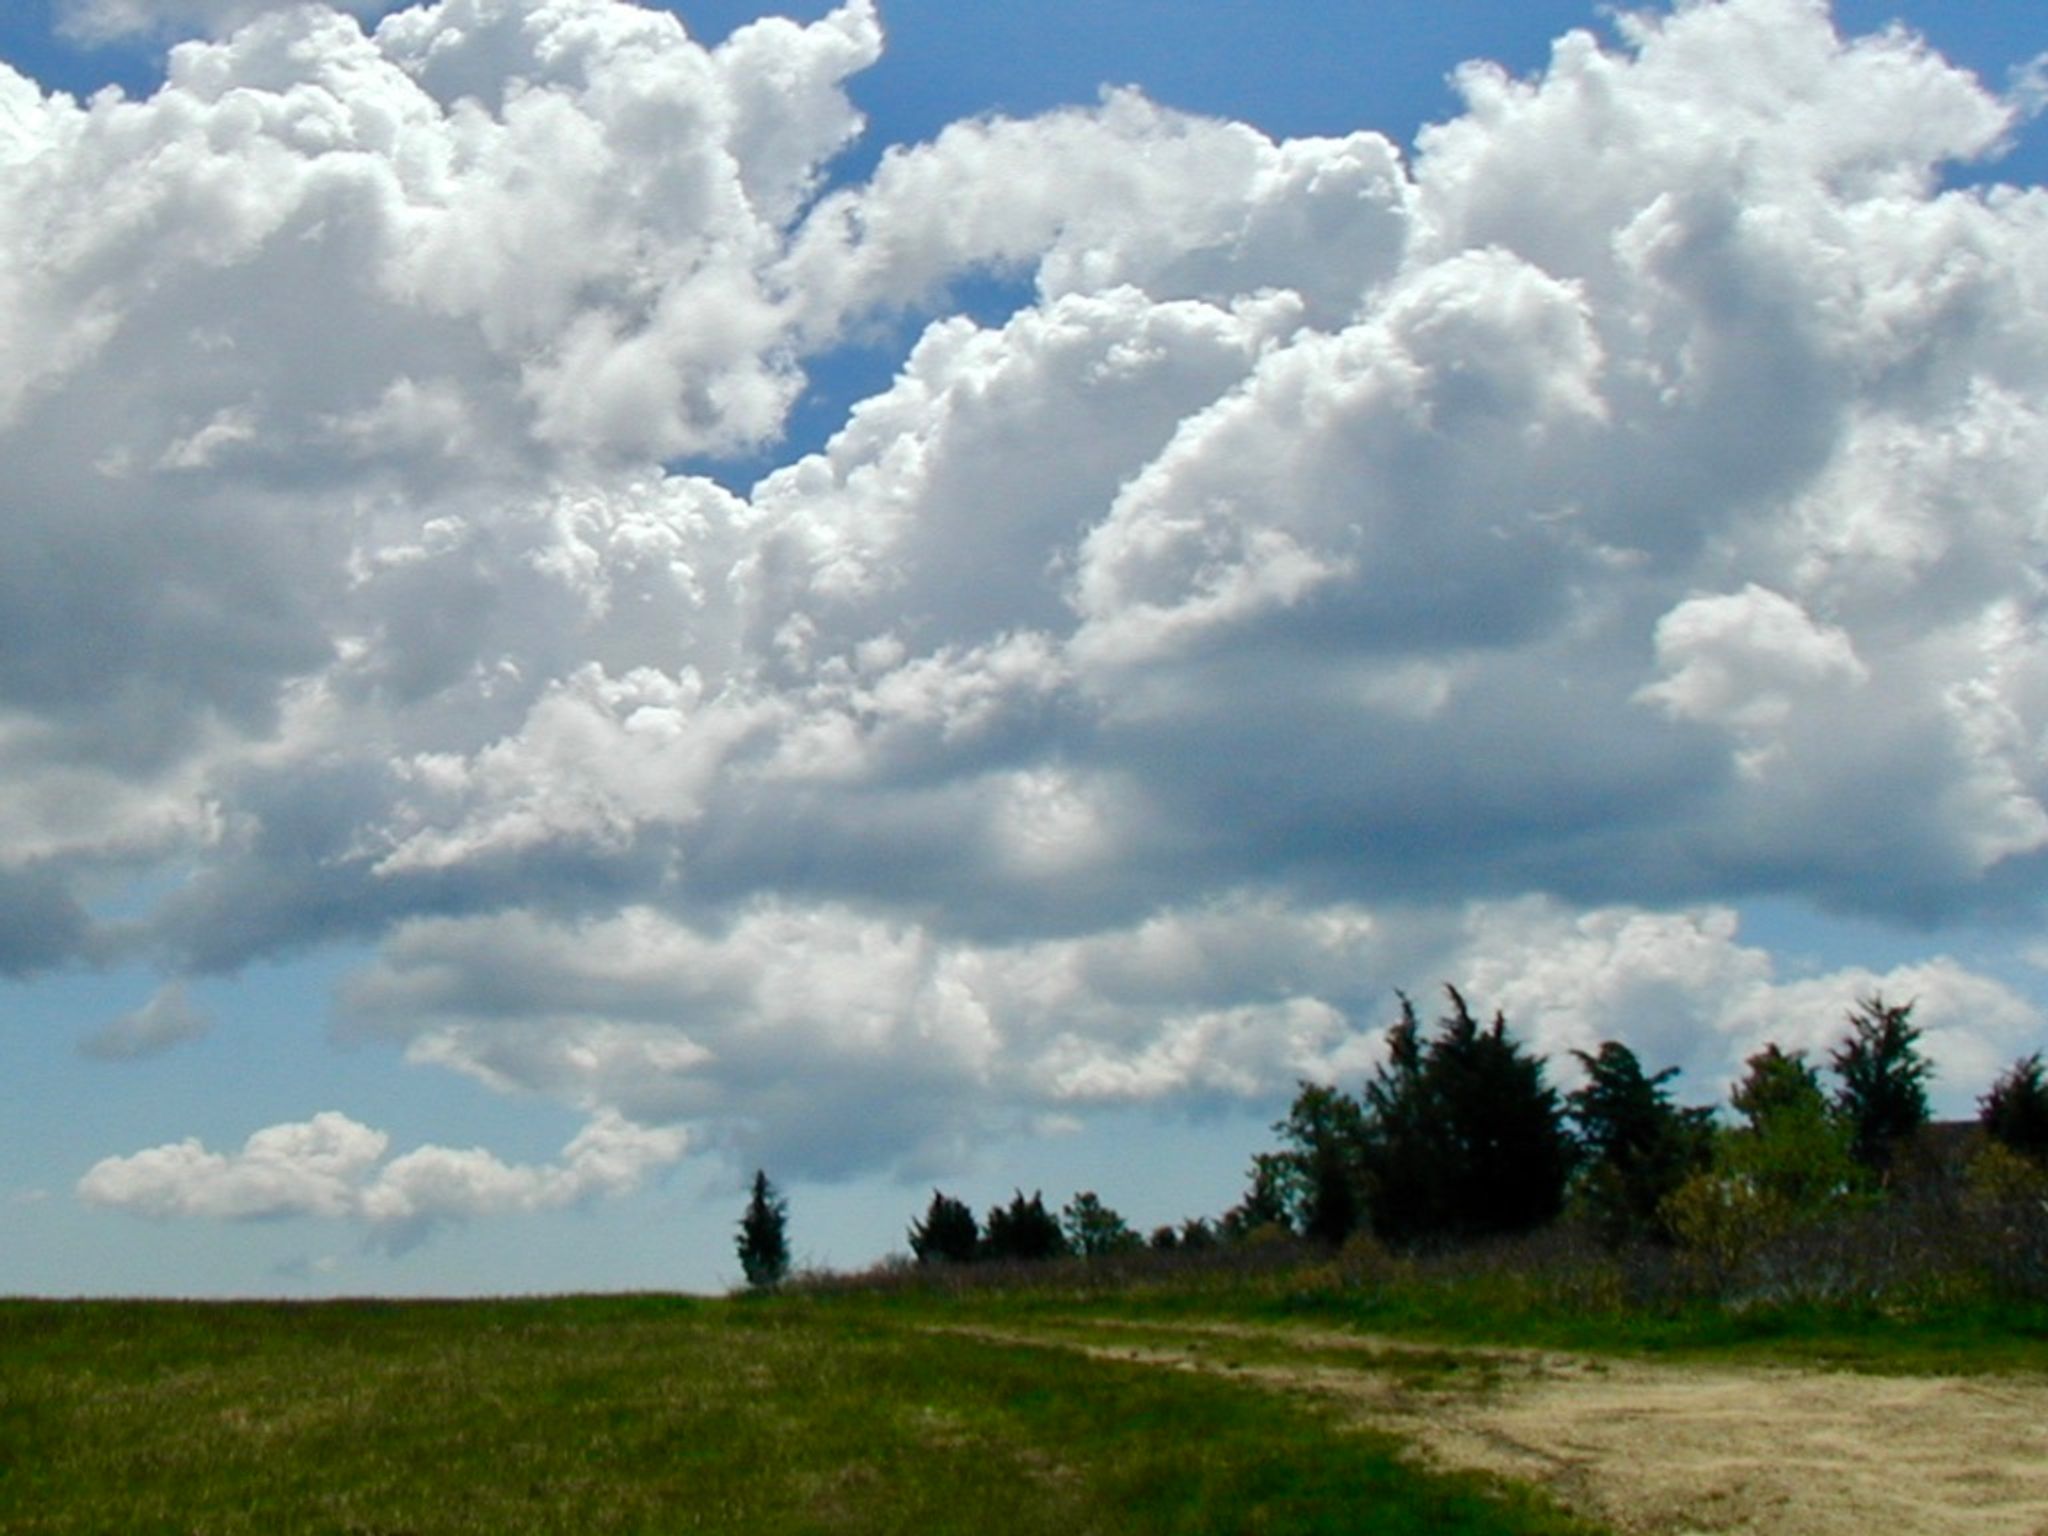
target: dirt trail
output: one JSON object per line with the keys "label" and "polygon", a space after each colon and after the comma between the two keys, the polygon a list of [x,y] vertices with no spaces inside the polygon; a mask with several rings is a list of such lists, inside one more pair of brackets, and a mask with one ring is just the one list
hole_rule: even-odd
{"label": "dirt trail", "polygon": [[1280,1389],[1338,1396],[1367,1422],[1397,1432],[1431,1462],[1545,1483],[1566,1503],[1624,1532],[1660,1536],[1745,1532],[1753,1536],[2048,1536],[2048,1377],[1890,1377],[1778,1367],[1669,1364],[1513,1350],[1445,1350],[1393,1341],[1231,1325],[1138,1327],[1118,1323],[1100,1343],[1079,1336],[1007,1335],[1021,1342],[1056,1343],[1102,1357],[1229,1374]]}

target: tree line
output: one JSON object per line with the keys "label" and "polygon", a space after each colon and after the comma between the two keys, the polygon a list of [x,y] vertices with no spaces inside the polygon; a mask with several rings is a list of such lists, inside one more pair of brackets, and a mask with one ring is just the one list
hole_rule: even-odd
{"label": "tree line", "polygon": [[[1445,987],[1450,1007],[1427,1032],[1404,994],[1384,1060],[1357,1093],[1305,1081],[1275,1129],[1278,1147],[1254,1155],[1242,1200],[1216,1219],[1192,1218],[1142,1237],[1092,1191],[1081,1191],[1055,1216],[1038,1192],[992,1207],[980,1221],[966,1203],[937,1189],[906,1235],[917,1265],[952,1265],[1204,1249],[1278,1233],[1337,1247],[1361,1233],[1392,1247],[1440,1246],[1529,1233],[1568,1217],[1614,1248],[1640,1243],[1682,1248],[1722,1263],[1805,1227],[1910,1195],[1917,1181],[1955,1174],[1956,1151],[1932,1145],[1927,1087],[1933,1075],[1908,1003],[1896,1006],[1877,994],[1858,1002],[1822,1067],[1773,1043],[1749,1057],[1724,1106],[1677,1104],[1669,1089],[1677,1067],[1651,1072],[1618,1040],[1574,1055],[1583,1069],[1582,1085],[1563,1095],[1549,1082],[1548,1063],[1517,1040],[1498,1010],[1483,1024],[1456,987]],[[2016,1061],[1983,1095],[1963,1177],[1995,1199],[2048,1200],[2048,1070],[2039,1052]],[[739,1232],[740,1257],[750,1286],[774,1286],[788,1273],[785,1206],[761,1173]]]}

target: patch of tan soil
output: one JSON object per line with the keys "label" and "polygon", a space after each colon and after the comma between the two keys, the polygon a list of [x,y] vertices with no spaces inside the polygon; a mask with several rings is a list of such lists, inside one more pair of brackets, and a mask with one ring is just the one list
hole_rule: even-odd
{"label": "patch of tan soil", "polygon": [[[1545,1483],[1566,1503],[1624,1532],[1658,1536],[2048,1536],[2048,1377],[1893,1377],[1788,1368],[1651,1363],[1520,1351],[1457,1351],[1474,1369],[1441,1375],[1417,1369],[1447,1352],[1390,1341],[1241,1327],[1135,1330],[1119,1324],[1120,1343],[1068,1342],[1091,1354],[1230,1374],[1280,1389],[1340,1396],[1368,1422],[1398,1433],[1431,1462]],[[1289,1349],[1316,1351],[1315,1361],[1288,1362]],[[1228,1341],[1238,1341],[1246,1358],[1234,1364]]]}

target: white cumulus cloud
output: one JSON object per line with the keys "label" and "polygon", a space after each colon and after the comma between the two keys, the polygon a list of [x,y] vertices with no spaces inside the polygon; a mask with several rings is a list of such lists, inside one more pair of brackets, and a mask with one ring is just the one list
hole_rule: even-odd
{"label": "white cumulus cloud", "polygon": [[649,1173],[677,1160],[686,1145],[681,1131],[636,1126],[613,1114],[599,1115],[567,1145],[558,1164],[508,1165],[484,1149],[424,1146],[387,1160],[388,1135],[328,1110],[304,1122],[275,1125],[253,1133],[237,1153],[213,1152],[191,1139],[99,1161],[78,1181],[78,1195],[93,1204],[147,1216],[245,1220],[306,1216],[350,1220],[365,1224],[374,1240],[394,1248],[411,1246],[436,1225],[499,1213],[557,1208],[630,1191]]}
{"label": "white cumulus cloud", "polygon": [[[1369,1062],[1390,988],[1464,979],[1566,1049],[1614,1032],[1712,1079],[1767,1030],[1829,1030],[1862,986],[1918,992],[1953,1081],[2024,1042],[2028,1005],[1939,953],[1889,975],[1788,976],[1728,924],[1758,894],[1889,922],[2037,916],[2048,887],[2048,658],[2040,486],[2048,481],[2048,200],[2038,188],[1948,186],[1949,165],[1995,157],[2022,110],[1900,30],[1845,38],[1820,0],[1707,0],[1562,38],[1540,74],[1462,71],[1463,107],[1404,152],[1374,133],[1287,142],[1120,92],[1045,116],[965,121],[849,180],[834,168],[862,127],[847,84],[884,46],[876,7],[852,0],[807,26],[770,18],[707,48],[671,13],[611,0],[438,0],[401,9],[187,5],[160,91],[79,103],[0,71],[0,469],[9,488],[0,608],[0,973],[139,954],[196,975],[347,938],[378,947],[342,1012],[426,1062],[729,1149],[779,1147],[816,1170],[941,1164],[986,1130],[1100,1103],[1252,1099]],[[327,1209],[397,1232],[447,1212],[557,1202],[585,1176],[434,1149],[336,1168],[285,1147],[221,1154],[183,1142],[94,1170],[131,1208],[218,1214]],[[807,451],[776,446],[810,380],[896,325],[911,336],[898,372]],[[953,288],[987,273],[1015,280],[1011,314],[956,314]],[[692,472],[742,454],[771,466],[744,489]],[[148,898],[115,922],[94,903],[126,877]],[[102,30],[146,13],[103,3]]]}

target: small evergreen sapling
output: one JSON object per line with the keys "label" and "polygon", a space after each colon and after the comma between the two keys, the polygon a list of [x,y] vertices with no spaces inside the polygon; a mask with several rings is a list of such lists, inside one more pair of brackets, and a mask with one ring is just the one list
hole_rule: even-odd
{"label": "small evergreen sapling", "polygon": [[748,1205],[739,1225],[736,1244],[738,1254],[748,1285],[757,1290],[774,1288],[787,1276],[790,1262],[787,1238],[787,1204],[763,1171],[757,1171]]}

